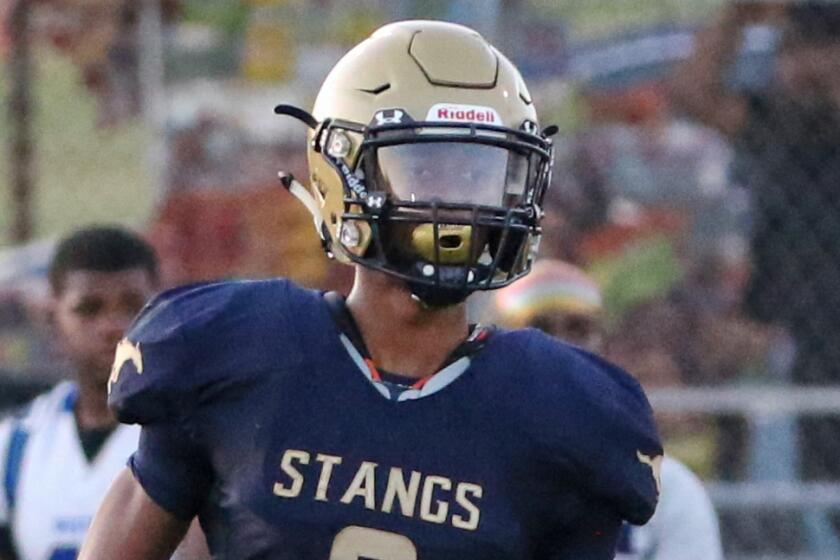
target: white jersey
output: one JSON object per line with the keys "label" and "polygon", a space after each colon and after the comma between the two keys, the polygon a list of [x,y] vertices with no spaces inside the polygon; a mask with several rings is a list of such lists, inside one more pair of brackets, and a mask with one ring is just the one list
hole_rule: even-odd
{"label": "white jersey", "polygon": [[73,412],[77,386],[65,381],[49,392],[35,399],[23,416],[0,422],[0,526],[10,527],[13,542],[21,560],[74,560],[89,525],[111,483],[138,445],[139,427],[119,425],[108,438],[92,462],[88,462],[81,445]]}
{"label": "white jersey", "polygon": [[719,560],[723,559],[717,516],[707,493],[701,482],[685,465],[667,455],[663,461],[661,471],[661,493],[656,512],[648,523],[641,527],[625,525],[619,544],[616,560]]}

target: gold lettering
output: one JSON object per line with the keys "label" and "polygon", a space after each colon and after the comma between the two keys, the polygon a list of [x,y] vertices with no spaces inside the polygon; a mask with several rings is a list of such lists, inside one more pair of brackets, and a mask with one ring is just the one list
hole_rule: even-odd
{"label": "gold lettering", "polygon": [[656,486],[657,494],[661,494],[661,467],[663,459],[662,455],[653,456],[653,457],[644,454],[640,451],[637,451],[637,458],[641,463],[650,467]]}
{"label": "gold lettering", "polygon": [[334,538],[330,553],[329,560],[385,559],[392,560],[417,560],[417,549],[410,539],[402,535],[370,528],[350,525],[341,530]]}
{"label": "gold lettering", "polygon": [[115,351],[115,356],[107,385],[108,393],[110,394],[112,386],[118,381],[123,365],[128,362],[132,362],[138,374],[143,374],[143,361],[139,343],[135,344],[126,338],[123,338],[118,344]]}
{"label": "gold lettering", "polygon": [[319,501],[327,501],[327,492],[332,472],[334,466],[342,463],[342,458],[337,456],[324,454],[319,453],[316,457],[316,461],[322,463],[322,466],[316,492],[315,499]]}
{"label": "gold lettering", "polygon": [[[379,464],[371,461],[362,461],[339,501],[348,505],[361,498],[366,509],[389,514],[399,512],[405,517],[413,519],[416,515],[425,522],[440,524],[451,523],[452,527],[467,531],[475,531],[479,527],[481,515],[480,504],[484,491],[480,484],[454,481],[443,475],[425,475],[421,472],[397,467],[388,467],[388,476],[383,494],[377,495],[376,474]],[[306,476],[314,477],[314,469],[320,467],[314,495],[316,501],[326,502],[330,500],[330,485],[337,466],[345,463],[345,458],[333,454],[311,452],[297,449],[288,449],[283,453],[280,463],[281,474],[273,485],[273,494],[283,498],[297,498],[301,496]],[[647,457],[642,456],[639,460],[648,465]],[[340,490],[332,489],[334,500]],[[303,466],[311,464],[313,470],[309,471]],[[649,460],[654,471],[655,460]]]}
{"label": "gold lettering", "polygon": [[422,520],[440,524],[445,522],[448,514],[448,503],[441,500],[436,500],[437,508],[437,512],[432,512],[432,500],[436,485],[446,491],[451,490],[452,485],[451,480],[445,477],[432,475],[426,477],[423,487],[421,501],[420,516]]}
{"label": "gold lettering", "polygon": [[378,465],[372,462],[363,461],[360,466],[352,482],[340,500],[342,503],[349,504],[355,497],[363,497],[365,502],[365,507],[370,510],[375,509],[375,469]]}
{"label": "gold lettering", "polygon": [[478,499],[482,498],[483,492],[483,488],[477,484],[469,483],[458,483],[456,490],[456,502],[469,513],[469,517],[465,520],[461,515],[456,514],[452,516],[452,525],[457,528],[470,531],[475,530],[478,526],[480,515],[480,509],[468,499],[467,494],[471,494],[474,498]]}
{"label": "gold lettering", "polygon": [[281,461],[281,469],[292,481],[290,486],[286,486],[279,482],[276,482],[273,487],[273,493],[278,496],[286,498],[294,498],[299,495],[304,481],[303,476],[292,464],[293,460],[305,465],[310,463],[310,453],[300,450],[286,450]]}
{"label": "gold lettering", "polygon": [[398,500],[402,514],[407,517],[412,517],[414,513],[419,485],[421,478],[421,474],[416,471],[411,471],[409,482],[407,487],[402,469],[394,467],[391,467],[389,474],[388,481],[381,509],[386,513],[391,513],[395,498]]}

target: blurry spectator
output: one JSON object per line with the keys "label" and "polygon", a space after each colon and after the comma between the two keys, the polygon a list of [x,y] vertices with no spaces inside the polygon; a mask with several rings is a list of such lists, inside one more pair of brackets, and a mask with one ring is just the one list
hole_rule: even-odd
{"label": "blurry spectator", "polygon": [[[36,31],[50,40],[53,45],[72,59],[79,69],[86,86],[99,100],[99,124],[105,126],[115,125],[122,120],[136,116],[140,112],[142,103],[139,70],[140,14],[143,3],[130,0],[36,0],[31,3],[45,7],[37,13]],[[165,23],[173,21],[180,12],[179,0],[160,0],[160,9]]]}
{"label": "blurry spectator", "polygon": [[[496,319],[504,326],[518,328],[529,327],[538,328],[553,336],[595,352],[602,350],[603,330],[601,294],[596,283],[578,268],[560,261],[542,260],[536,263],[530,275],[517,283],[494,293],[493,304]],[[643,527],[625,526],[617,551],[617,560],[716,560],[723,558],[717,518],[709,498],[699,479],[679,461],[666,456],[662,464],[660,502],[653,518]]]}
{"label": "blurry spectator", "polygon": [[49,381],[56,379],[49,375],[43,375],[49,370],[58,376],[66,373],[58,362],[49,342],[48,328],[35,320],[35,306],[28,305],[25,296],[15,291],[3,292],[0,288],[0,412],[22,404],[52,385]]}
{"label": "blurry spectator", "polygon": [[598,165],[593,160],[592,154],[576,141],[568,148],[568,152],[557,156],[562,164],[556,166],[551,188],[547,192],[544,202],[543,234],[541,244],[541,254],[548,257],[576,263],[582,260],[581,245],[586,234],[597,229],[606,223],[610,196],[607,189],[607,181]]}
{"label": "blurry spectator", "polygon": [[156,289],[158,278],[157,260],[151,247],[132,233],[118,228],[92,227],[77,231],[59,243],[49,269],[49,279],[52,296],[51,319],[56,341],[75,367],[75,380],[63,382],[35,400],[17,416],[0,423],[0,480],[3,484],[0,494],[0,559],[73,559],[98,504],[114,477],[137,446],[139,431],[135,426],[119,426],[107,406],[106,387],[116,346],[130,322]]}
{"label": "blurry spectator", "polygon": [[[712,261],[705,261],[703,271],[695,267],[665,296],[638,303],[622,316],[610,330],[605,346],[605,354],[612,360],[640,376],[642,383],[651,387],[671,387],[681,384],[711,386],[748,384],[758,378],[764,383],[774,381],[767,375],[770,347],[776,336],[774,330],[744,318],[733,306]],[[681,456],[698,472],[728,480],[743,479],[747,469],[747,427],[742,416],[714,416],[714,429],[704,419],[685,415],[673,416],[659,417],[666,438],[681,448]]]}
{"label": "blurry spectator", "polygon": [[[752,318],[786,327],[795,341],[797,356],[791,373],[794,382],[806,384],[840,383],[840,292],[837,288],[840,283],[840,172],[840,4],[806,1],[796,3],[730,2],[707,28],[698,34],[694,52],[674,76],[672,91],[674,106],[732,139],[740,178],[749,189],[752,200],[751,274],[745,294],[745,307]],[[728,66],[742,42],[744,28],[753,23],[781,25],[782,31],[775,82],[762,92],[737,92],[726,88]],[[840,464],[825,452],[836,445],[840,419],[811,417],[800,420],[800,452],[802,475],[809,479],[840,479]]]}
{"label": "blurry spectator", "polygon": [[544,259],[537,262],[528,276],[515,285],[493,293],[493,311],[496,319],[508,328],[536,328],[565,341],[597,353],[603,349],[603,331],[601,317],[603,307],[601,294],[597,285],[585,272],[570,264],[550,259]]}
{"label": "blurry spectator", "polygon": [[11,291],[5,293],[0,290],[0,369],[16,370],[25,370],[28,361],[37,361],[39,357],[37,354],[46,352],[47,348],[42,348],[40,337],[37,336],[35,327],[27,311],[24,297]]}

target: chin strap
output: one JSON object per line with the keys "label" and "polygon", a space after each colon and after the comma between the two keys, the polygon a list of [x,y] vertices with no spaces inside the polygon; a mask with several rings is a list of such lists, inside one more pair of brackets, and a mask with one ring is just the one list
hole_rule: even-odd
{"label": "chin strap", "polygon": [[278,178],[282,186],[302,203],[312,215],[315,226],[321,240],[322,246],[331,259],[333,256],[331,245],[332,242],[330,233],[317,202],[309,191],[289,173],[279,172]]}
{"label": "chin strap", "polygon": [[312,216],[317,230],[321,233],[324,222],[324,219],[317,202],[309,191],[289,173],[283,172],[279,172],[278,177],[283,187],[287,189],[290,193],[303,203]]}
{"label": "chin strap", "polygon": [[413,298],[422,305],[429,308],[441,308],[463,303],[471,293],[470,291],[456,288],[444,288],[407,281],[407,284]]}
{"label": "chin strap", "polygon": [[[444,282],[448,282],[450,286],[443,286],[410,280],[405,280],[414,300],[430,308],[436,308],[445,307],[462,303],[475,291],[475,287],[471,289],[467,287],[467,283],[463,282],[464,278],[474,279],[474,272],[465,267],[444,265],[437,268],[437,277]],[[427,267],[434,266],[429,263],[419,261],[412,264],[413,273],[419,276]],[[472,286],[476,286],[473,282]]]}

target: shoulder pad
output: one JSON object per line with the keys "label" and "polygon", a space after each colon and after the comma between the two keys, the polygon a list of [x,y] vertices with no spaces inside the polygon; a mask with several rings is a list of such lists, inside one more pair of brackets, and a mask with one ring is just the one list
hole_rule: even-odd
{"label": "shoulder pad", "polygon": [[536,438],[558,462],[578,472],[582,482],[595,494],[608,501],[622,518],[635,524],[643,524],[654,514],[659,492],[659,473],[663,453],[650,406],[639,383],[625,371],[596,355],[533,330],[525,330],[505,333],[521,351],[517,369],[523,373],[516,381],[529,393],[521,397],[529,402],[528,417],[524,422]]}
{"label": "shoulder pad", "polygon": [[287,308],[293,303],[290,292],[305,292],[285,280],[261,281],[242,281],[192,285],[164,292],[147,304],[117,348],[109,382],[109,403],[121,422],[144,424],[187,414],[196,403],[196,394],[199,389],[233,376],[245,376],[264,370],[268,363],[277,366],[295,359],[295,344],[282,344],[290,334],[288,317],[295,313]]}

